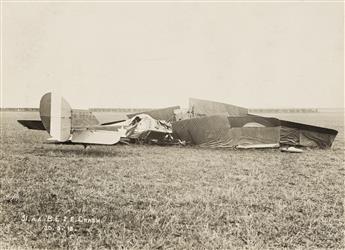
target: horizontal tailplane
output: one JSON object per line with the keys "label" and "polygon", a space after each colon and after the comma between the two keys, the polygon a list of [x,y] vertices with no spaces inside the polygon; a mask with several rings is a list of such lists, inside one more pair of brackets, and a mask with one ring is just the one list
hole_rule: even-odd
{"label": "horizontal tailplane", "polygon": [[37,120],[17,120],[18,122],[19,123],[25,127],[32,130],[46,130],[42,122],[43,121]]}
{"label": "horizontal tailplane", "polygon": [[80,131],[76,130],[77,131],[73,131],[73,136],[72,134],[71,141],[72,143],[91,144],[112,145],[118,143],[120,140],[122,135],[123,134],[116,131],[93,130],[84,130]]}

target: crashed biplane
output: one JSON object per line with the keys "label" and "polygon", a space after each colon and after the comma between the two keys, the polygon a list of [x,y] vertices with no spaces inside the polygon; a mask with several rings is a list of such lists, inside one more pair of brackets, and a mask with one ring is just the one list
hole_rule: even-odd
{"label": "crashed biplane", "polygon": [[228,104],[197,99],[190,99],[189,108],[185,111],[178,106],[126,115],[128,119],[100,123],[94,114],[88,110],[78,110],[72,109],[65,99],[60,96],[51,93],[47,93],[41,98],[39,112],[41,120],[17,120],[21,124],[29,129],[46,130],[51,136],[50,141],[57,143],[67,143],[87,145],[97,144],[104,145],[112,145],[120,143],[138,142],[142,143],[168,145],[196,145],[209,148],[281,148],[288,152],[288,147],[295,147],[291,152],[299,152],[298,148],[307,147],[330,148],[337,134],[336,130],[266,117],[249,114],[248,109]]}

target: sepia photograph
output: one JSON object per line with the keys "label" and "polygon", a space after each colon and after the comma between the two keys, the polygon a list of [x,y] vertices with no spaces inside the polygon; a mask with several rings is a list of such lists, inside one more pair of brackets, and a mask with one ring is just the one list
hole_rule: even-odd
{"label": "sepia photograph", "polygon": [[345,249],[345,227],[344,204],[345,197],[344,74],[344,1],[298,0],[99,0],[0,0],[1,43],[0,128],[0,249],[309,249]]}

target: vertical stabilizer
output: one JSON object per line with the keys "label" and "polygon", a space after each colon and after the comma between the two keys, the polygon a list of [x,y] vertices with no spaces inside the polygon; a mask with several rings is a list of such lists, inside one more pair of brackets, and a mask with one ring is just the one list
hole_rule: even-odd
{"label": "vertical stabilizer", "polygon": [[67,101],[59,95],[52,93],[47,93],[41,98],[40,105],[40,114],[41,120],[44,126],[47,131],[52,137],[52,139],[62,142],[69,140],[71,131],[71,108]]}

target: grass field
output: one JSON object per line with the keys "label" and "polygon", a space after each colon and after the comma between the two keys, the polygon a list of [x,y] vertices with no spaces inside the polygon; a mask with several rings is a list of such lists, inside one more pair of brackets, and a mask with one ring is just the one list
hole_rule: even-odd
{"label": "grass field", "polygon": [[234,248],[343,248],[345,223],[344,216],[344,115],[338,113],[279,115],[283,118],[337,129],[339,133],[331,150],[307,150],[302,154],[286,154],[273,149],[259,150],[211,150],[188,147],[167,147],[134,145],[124,146],[94,146],[85,150],[82,146],[46,144],[47,132],[29,131],[16,123],[16,119],[28,119],[38,117],[35,113],[2,112],[1,128],[0,173],[1,177],[0,210],[0,248],[68,248],[72,249],[133,248],[225,249]]}

